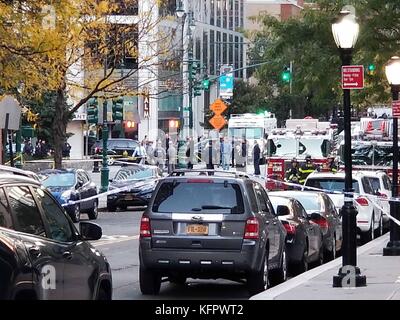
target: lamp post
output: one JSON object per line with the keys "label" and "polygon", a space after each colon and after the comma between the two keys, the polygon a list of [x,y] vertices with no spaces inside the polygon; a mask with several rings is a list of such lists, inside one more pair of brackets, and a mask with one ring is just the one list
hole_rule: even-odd
{"label": "lamp post", "polygon": [[[344,128],[345,178],[344,203],[342,209],[343,225],[342,223],[343,233],[343,244],[342,248],[343,254],[342,266],[339,270],[338,275],[333,277],[333,287],[357,287],[366,285],[366,277],[361,275],[360,269],[357,266],[357,254],[356,219],[357,211],[353,204],[352,169],[351,146],[351,130],[350,89],[343,89]],[[338,18],[332,25],[332,32],[342,60],[342,66],[350,65],[352,57],[352,52],[358,37],[359,30],[359,26],[354,15],[348,10],[343,8]]]}
{"label": "lamp post", "polygon": [[[102,157],[101,180],[101,190],[100,188],[101,193],[107,192],[108,190],[109,178],[109,170],[107,161],[107,157],[108,149],[107,151],[108,138],[108,134],[107,111],[107,106],[108,102],[104,93],[103,109],[103,113],[102,136],[102,141],[103,145],[102,152]],[[107,72],[107,56],[104,60],[104,78],[106,78]]]}
{"label": "lamp post", "polygon": [[[385,67],[386,76],[391,87],[393,102],[398,102],[399,98],[400,84],[400,58],[397,56],[393,56],[389,61]],[[398,164],[399,158],[398,135],[398,119],[393,113],[393,164],[392,187],[392,197],[397,199],[398,193]],[[387,245],[383,250],[383,256],[400,256],[400,227],[392,219],[390,222],[390,240]],[[400,218],[398,203],[393,200],[390,204],[390,214],[393,218],[398,219]]]}
{"label": "lamp post", "polygon": [[[181,21],[182,25],[182,32],[181,36],[182,42],[182,49],[181,47],[182,55],[182,86],[183,96],[186,97],[185,87],[187,87],[187,99],[183,99],[183,107],[187,101],[188,105],[189,121],[188,125],[190,131],[193,129],[193,79],[192,73],[193,65],[193,46],[192,35],[196,27],[195,22],[192,11],[185,12],[182,1],[178,0],[176,10],[175,12],[177,16]],[[186,22],[188,22],[187,34],[189,39],[187,50],[185,50],[184,45],[184,31]],[[182,120],[182,122],[183,129],[188,126]],[[186,71],[184,67],[186,61],[187,65]],[[186,131],[185,134],[187,136],[190,134]],[[184,85],[187,78],[187,86]],[[182,115],[184,112],[182,109]],[[183,115],[181,119],[184,119]]]}

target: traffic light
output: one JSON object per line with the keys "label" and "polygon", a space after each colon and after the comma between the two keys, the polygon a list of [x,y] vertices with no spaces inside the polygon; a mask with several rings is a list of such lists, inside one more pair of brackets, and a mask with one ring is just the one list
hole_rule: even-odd
{"label": "traffic light", "polygon": [[97,124],[98,122],[98,105],[97,98],[91,98],[88,100],[87,107],[87,120],[89,124]]}
{"label": "traffic light", "polygon": [[203,90],[208,91],[210,87],[210,81],[208,77],[205,77],[202,82],[202,84]]}
{"label": "traffic light", "polygon": [[124,120],[123,119],[123,101],[125,101],[121,98],[113,100],[112,111],[112,118],[114,122],[119,120],[120,121]]}
{"label": "traffic light", "polygon": [[189,75],[191,79],[195,79],[200,69],[200,65],[196,62],[195,61],[191,63],[190,66],[189,70],[190,74]]}
{"label": "traffic light", "polygon": [[370,75],[374,75],[375,74],[376,66],[373,64],[369,64],[367,69],[367,73]]}
{"label": "traffic light", "polygon": [[291,73],[290,68],[286,66],[283,71],[281,75],[281,78],[283,82],[288,83],[290,82],[291,78]]}
{"label": "traffic light", "polygon": [[201,96],[201,92],[203,88],[201,83],[197,82],[194,83],[193,91],[194,97]]}

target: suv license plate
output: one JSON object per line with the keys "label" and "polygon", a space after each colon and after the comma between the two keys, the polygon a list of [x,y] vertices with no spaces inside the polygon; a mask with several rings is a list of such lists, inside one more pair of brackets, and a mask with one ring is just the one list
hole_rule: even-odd
{"label": "suv license plate", "polygon": [[191,225],[187,225],[187,234],[208,235],[208,227],[207,225],[193,224],[189,224]]}

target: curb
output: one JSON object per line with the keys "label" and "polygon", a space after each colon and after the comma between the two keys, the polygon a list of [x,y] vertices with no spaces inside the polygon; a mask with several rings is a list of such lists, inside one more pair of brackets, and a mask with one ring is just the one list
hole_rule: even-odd
{"label": "curb", "polygon": [[[249,300],[275,300],[276,297],[301,285],[316,277],[325,272],[335,267],[339,267],[342,263],[342,257],[339,257],[334,260],[329,262],[295,277],[275,287],[268,289],[265,291],[251,297]],[[377,247],[381,243],[386,243],[389,239],[390,232],[386,234],[371,241],[364,245],[357,248],[357,256],[363,255],[370,250]]]}

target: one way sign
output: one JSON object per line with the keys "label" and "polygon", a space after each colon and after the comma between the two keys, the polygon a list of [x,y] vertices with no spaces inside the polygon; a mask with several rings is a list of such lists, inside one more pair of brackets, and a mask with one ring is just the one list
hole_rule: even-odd
{"label": "one way sign", "polygon": [[364,87],[364,66],[362,65],[356,65],[354,66],[342,66],[342,89],[363,89]]}

